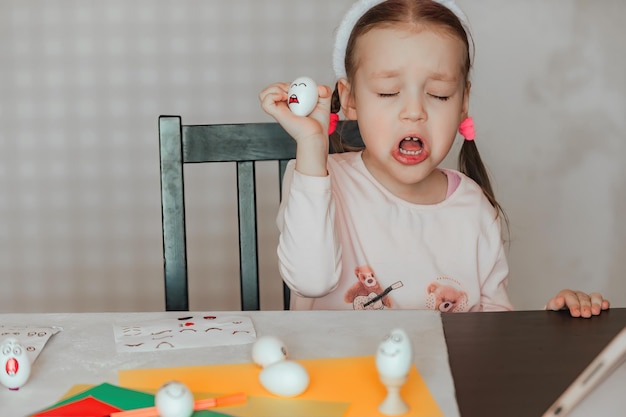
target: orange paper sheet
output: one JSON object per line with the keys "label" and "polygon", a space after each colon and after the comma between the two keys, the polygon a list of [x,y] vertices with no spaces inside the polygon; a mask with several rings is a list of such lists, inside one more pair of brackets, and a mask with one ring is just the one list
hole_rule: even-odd
{"label": "orange paper sheet", "polygon": [[[378,406],[386,396],[386,389],[379,379],[373,356],[298,360],[308,371],[310,378],[310,385],[304,393],[294,399],[287,399],[283,401],[311,400],[318,401],[346,402],[351,404],[344,416],[385,416],[378,412]],[[252,363],[213,365],[189,367],[142,369],[119,371],[119,384],[124,387],[141,390],[157,389],[164,383],[171,380],[177,380],[184,383],[194,392],[244,392],[250,396],[278,398],[261,387],[259,380],[260,368]],[[444,417],[442,413],[417,369],[413,366],[410,371],[407,383],[401,388],[401,395],[410,407],[410,411],[402,416],[429,417]],[[229,409],[229,414],[235,415],[233,409]]]}

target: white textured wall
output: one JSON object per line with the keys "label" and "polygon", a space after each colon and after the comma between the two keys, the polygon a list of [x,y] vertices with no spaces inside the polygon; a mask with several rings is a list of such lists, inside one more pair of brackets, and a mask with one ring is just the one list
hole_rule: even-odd
{"label": "white textured wall", "polygon": [[[188,0],[184,1],[2,0],[0,8],[0,312],[163,310],[157,115],[181,114],[185,123],[269,121],[259,108],[257,92],[268,83],[308,75],[328,84],[334,82],[330,68],[332,32],[351,0]],[[626,169],[621,160],[626,152],[626,54],[624,50],[626,5],[622,0],[582,1],[546,0],[458,0],[472,21],[477,50],[471,106],[478,127],[480,151],[494,176],[497,193],[511,221],[511,296],[519,309],[541,308],[550,294],[565,286],[602,290],[619,306],[626,306],[626,228],[620,214],[626,212]],[[236,224],[233,167],[218,165],[186,169],[191,199],[188,204],[192,309],[238,309]],[[261,213],[263,309],[281,308],[275,256],[277,191],[269,186],[276,168],[267,163],[257,173],[264,192],[258,197]]]}

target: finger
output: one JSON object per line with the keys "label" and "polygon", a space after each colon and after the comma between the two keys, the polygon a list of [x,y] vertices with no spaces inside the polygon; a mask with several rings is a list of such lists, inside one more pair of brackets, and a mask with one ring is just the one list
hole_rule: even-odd
{"label": "finger", "polygon": [[602,309],[603,299],[602,295],[598,293],[591,293],[589,294],[591,301],[591,311],[593,315],[597,315],[601,313]]}
{"label": "finger", "polygon": [[588,318],[592,316],[592,304],[590,295],[587,294],[581,291],[576,291],[575,294],[578,299],[578,302],[580,306],[580,316],[585,317],[583,318]]}
{"label": "finger", "polygon": [[322,85],[318,87],[318,102],[315,110],[321,109],[324,116],[328,115],[330,112],[331,102],[332,96],[332,92],[328,86]]}
{"label": "finger", "polygon": [[259,97],[262,101],[268,96],[273,96],[286,97],[288,93],[288,90],[287,90],[285,85],[279,84],[274,84],[260,92]]}
{"label": "finger", "polygon": [[284,83],[274,83],[267,87],[262,90],[258,95],[259,99],[262,103],[267,101],[270,97],[275,99],[278,98],[282,101],[282,100],[286,100],[287,92],[287,85]]}
{"label": "finger", "polygon": [[320,98],[331,98],[332,96],[333,90],[332,92],[331,88],[325,85],[319,85],[318,88],[318,93]]}
{"label": "finger", "polygon": [[546,310],[547,309],[555,311],[561,310],[564,307],[565,303],[564,297],[558,295],[549,300],[546,306]]}
{"label": "finger", "polygon": [[577,295],[574,291],[570,290],[564,290],[559,293],[564,299],[564,304],[569,310],[571,316],[576,317],[581,317],[581,307],[580,302]]}
{"label": "finger", "polygon": [[313,111],[310,116],[317,120],[323,128],[324,133],[328,131],[329,119],[331,103],[332,93],[331,89],[327,86],[323,85],[318,85],[318,103]]}
{"label": "finger", "polygon": [[289,86],[287,83],[279,82],[275,82],[265,87],[260,93],[260,95],[266,92],[270,92],[279,91],[288,92]]}
{"label": "finger", "polygon": [[264,111],[275,118],[283,112],[283,111],[288,109],[287,102],[287,93],[283,91],[279,90],[273,90],[262,93],[261,99],[261,106]]}

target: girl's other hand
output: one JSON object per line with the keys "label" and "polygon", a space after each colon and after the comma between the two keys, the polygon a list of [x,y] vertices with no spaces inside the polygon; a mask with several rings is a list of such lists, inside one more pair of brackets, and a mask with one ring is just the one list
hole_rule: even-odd
{"label": "girl's other hand", "polygon": [[610,305],[609,301],[603,298],[602,294],[596,293],[592,293],[588,294],[580,291],[565,289],[560,291],[557,295],[549,300],[545,309],[554,310],[569,309],[570,313],[572,317],[581,317],[588,318],[594,315],[598,315],[604,310],[609,309]]}

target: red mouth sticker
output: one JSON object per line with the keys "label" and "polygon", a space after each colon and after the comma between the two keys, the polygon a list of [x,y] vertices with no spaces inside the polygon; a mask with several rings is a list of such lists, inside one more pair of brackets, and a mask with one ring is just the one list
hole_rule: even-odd
{"label": "red mouth sticker", "polygon": [[15,375],[18,371],[19,367],[19,365],[18,361],[14,358],[10,358],[6,363],[5,368],[7,374],[11,376]]}
{"label": "red mouth sticker", "polygon": [[289,98],[289,104],[295,103],[299,104],[299,103],[298,99],[296,95],[291,95]]}

